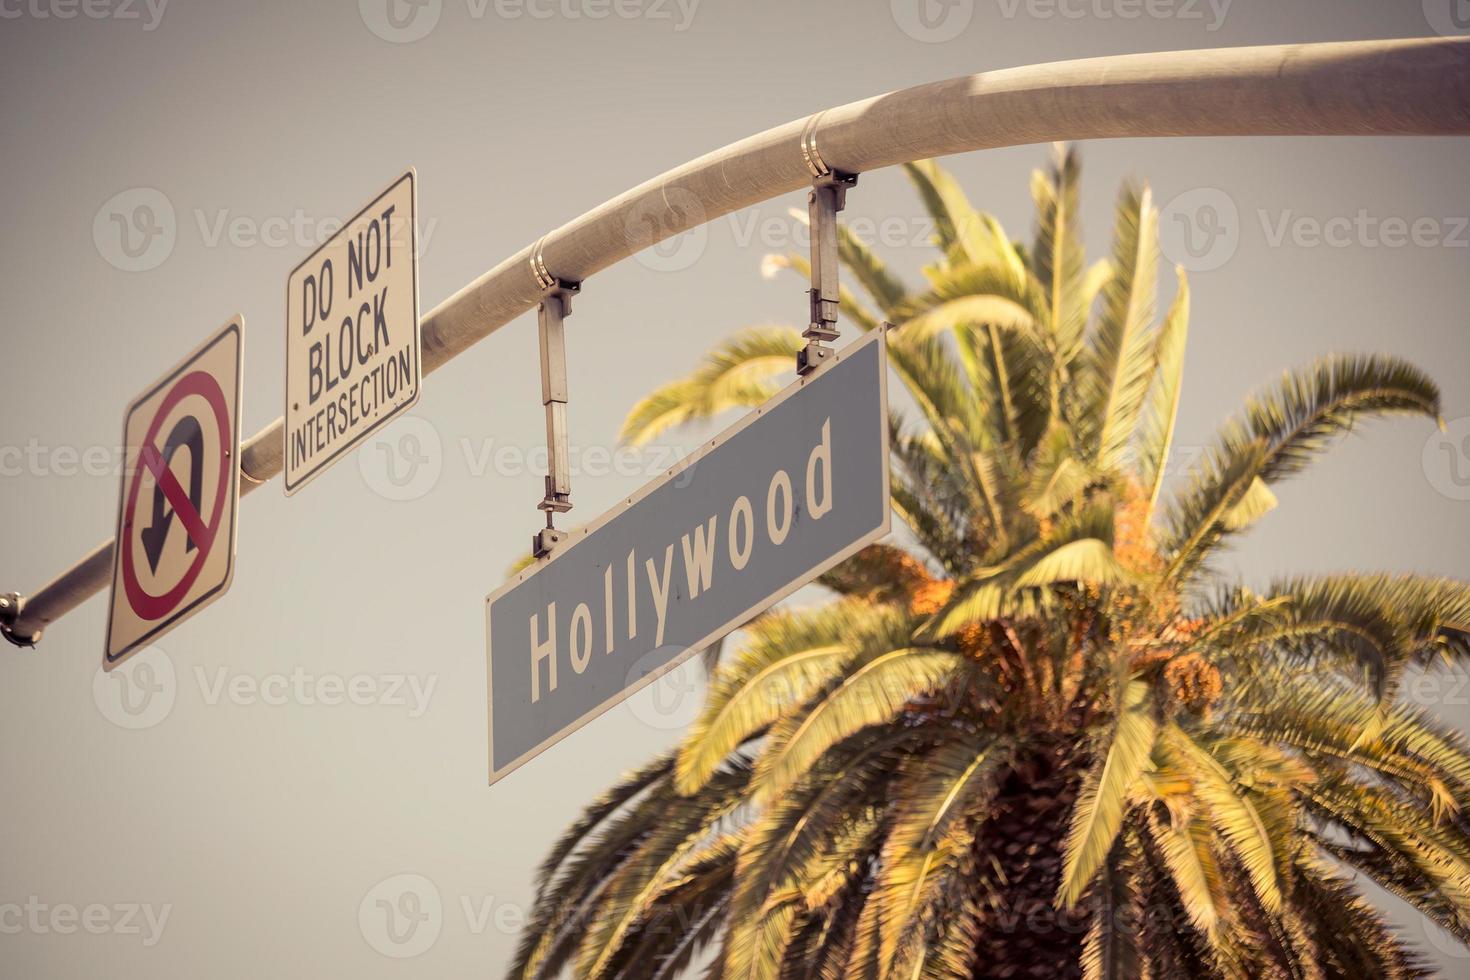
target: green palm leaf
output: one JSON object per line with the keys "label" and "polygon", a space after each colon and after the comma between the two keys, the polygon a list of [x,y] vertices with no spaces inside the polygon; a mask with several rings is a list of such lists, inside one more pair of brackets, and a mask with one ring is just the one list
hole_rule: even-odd
{"label": "green palm leaf", "polygon": [[1158,257],[1157,214],[1147,187],[1141,191],[1127,190],[1119,200],[1114,250],[1114,275],[1105,288],[1103,311],[1079,379],[1084,413],[1077,420],[1093,456],[1104,469],[1118,467],[1125,461],[1128,444],[1136,430],[1154,373],[1156,344],[1152,331],[1156,298]]}
{"label": "green palm leaf", "polygon": [[791,328],[769,327],[746,330],[709,354],[690,377],[664,386],[634,406],[624,423],[620,438],[629,445],[643,445],[672,428],[695,421],[706,420],[730,409],[755,407],[770,399],[783,385],[781,375],[794,373],[795,355],[803,345],[799,332]]}
{"label": "green palm leaf", "polygon": [[839,741],[857,732],[892,720],[913,699],[939,689],[963,662],[955,653],[918,647],[893,650],[875,657],[853,670],[833,692],[816,700],[808,710],[790,715],[773,729],[759,758],[757,798],[767,800],[777,797],[804,774],[814,760]]}
{"label": "green palm leaf", "polygon": [[1147,684],[1136,681],[1126,685],[1114,724],[1097,748],[1098,762],[1088,774],[1074,811],[1065,847],[1062,880],[1058,895],[1059,906],[1070,908],[1080,900],[1105,862],[1122,827],[1129,794],[1149,763],[1157,731]]}
{"label": "green palm leaf", "polygon": [[686,795],[699,791],[730,752],[790,711],[807,702],[827,682],[840,675],[844,666],[860,654],[862,646],[851,639],[855,635],[897,639],[902,638],[904,618],[894,610],[865,608],[854,603],[809,612],[773,614],[758,621],[751,630],[751,641],[732,659],[723,664],[711,680],[704,707],[679,750],[675,777],[678,790]]}
{"label": "green palm leaf", "polygon": [[1149,509],[1154,508],[1161,490],[1174,434],[1182,386],[1184,358],[1189,316],[1189,286],[1183,267],[1177,269],[1178,291],[1170,311],[1157,335],[1154,356],[1156,371],[1147,401],[1146,415],[1140,432],[1139,465],[1140,479],[1149,492]]}

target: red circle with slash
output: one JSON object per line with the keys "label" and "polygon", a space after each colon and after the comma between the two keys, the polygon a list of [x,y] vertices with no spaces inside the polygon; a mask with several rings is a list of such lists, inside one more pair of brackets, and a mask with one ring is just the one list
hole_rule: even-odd
{"label": "red circle with slash", "polygon": [[[229,493],[226,481],[229,477],[231,434],[228,409],[224,394],[215,378],[205,371],[195,371],[180,379],[169,392],[155,414],[142,443],[125,506],[123,532],[118,544],[123,550],[120,563],[124,587],[130,605],[141,619],[153,621],[163,618],[176,609],[201,572],[216,537]],[[217,423],[220,452],[218,484],[210,517],[206,522],[195,508],[155,444],[163,422],[175,406],[191,395],[201,396],[208,403]],[[193,562],[177,584],[162,595],[152,595],[140,584],[135,566],[132,529],[141,485],[141,478],[145,468],[153,474],[159,490],[165,495],[197,551]]]}

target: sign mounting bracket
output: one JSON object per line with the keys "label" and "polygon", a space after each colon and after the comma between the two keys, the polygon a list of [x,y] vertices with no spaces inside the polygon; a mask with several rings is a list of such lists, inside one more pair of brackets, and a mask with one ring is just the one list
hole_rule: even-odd
{"label": "sign mounting bracket", "polygon": [[[826,170],[815,176],[808,197],[811,240],[811,276],[809,325],[803,333],[808,343],[797,355],[797,373],[804,377],[831,356],[833,349],[827,345],[839,337],[837,325],[840,299],[837,214],[845,208],[847,190],[856,185],[858,175]],[[814,157],[814,148],[807,156],[809,167]]]}
{"label": "sign mounting bracket", "polygon": [[552,277],[546,271],[544,265],[533,262],[533,270],[542,289],[542,297],[538,305],[538,322],[541,374],[542,402],[545,412],[548,458],[548,472],[545,478],[545,494],[537,508],[545,513],[546,525],[533,536],[532,553],[538,559],[548,557],[565,536],[554,524],[555,515],[572,510],[567,414],[568,394],[565,349],[565,318],[571,314],[571,299],[580,289],[580,283]]}

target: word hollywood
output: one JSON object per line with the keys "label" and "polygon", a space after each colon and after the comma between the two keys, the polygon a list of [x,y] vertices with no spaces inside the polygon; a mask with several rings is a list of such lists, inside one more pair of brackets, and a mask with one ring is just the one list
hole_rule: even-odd
{"label": "word hollywood", "polygon": [[[544,621],[538,612],[529,617],[531,700],[535,704],[542,698],[542,665],[546,666],[547,693],[557,690],[559,650],[564,648],[574,673],[584,674],[592,656],[594,626],[601,625],[604,655],[617,652],[617,610],[614,600],[615,585],[626,588],[626,640],[637,640],[640,573],[645,573],[655,615],[653,647],[663,647],[676,544],[667,544],[661,558],[647,557],[640,568],[637,547],[628,549],[622,583],[615,583],[614,565],[604,568],[600,624],[594,623],[592,605],[580,601],[568,617],[562,615],[560,632],[556,600],[547,603]],[[726,561],[732,574],[743,571],[748,565],[759,536],[770,547],[780,547],[788,538],[799,510],[790,473],[779,468],[769,481],[764,500],[764,520],[758,524],[751,498],[741,495],[733,501],[725,527]],[[685,595],[692,601],[714,588],[714,570],[721,540],[719,513],[679,537]],[[809,454],[805,475],[804,517],[813,521],[822,519],[833,507],[831,419],[823,420],[820,443]],[[564,643],[558,645],[559,631]]]}

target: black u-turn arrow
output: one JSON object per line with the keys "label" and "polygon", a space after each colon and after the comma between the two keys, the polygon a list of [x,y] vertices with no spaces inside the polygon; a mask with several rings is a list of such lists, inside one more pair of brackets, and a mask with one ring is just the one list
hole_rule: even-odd
{"label": "black u-turn arrow", "polygon": [[[189,499],[196,513],[200,512],[202,492],[203,437],[198,419],[188,414],[177,422],[167,438],[161,453],[162,462],[165,467],[169,466],[175,453],[182,447],[188,447],[190,454],[190,468],[188,489]],[[156,572],[170,526],[175,515],[171,508],[165,513],[165,496],[161,487],[155,484],[153,495],[151,525],[141,531],[142,544],[151,571]],[[195,550],[196,542],[186,536],[186,552]]]}

